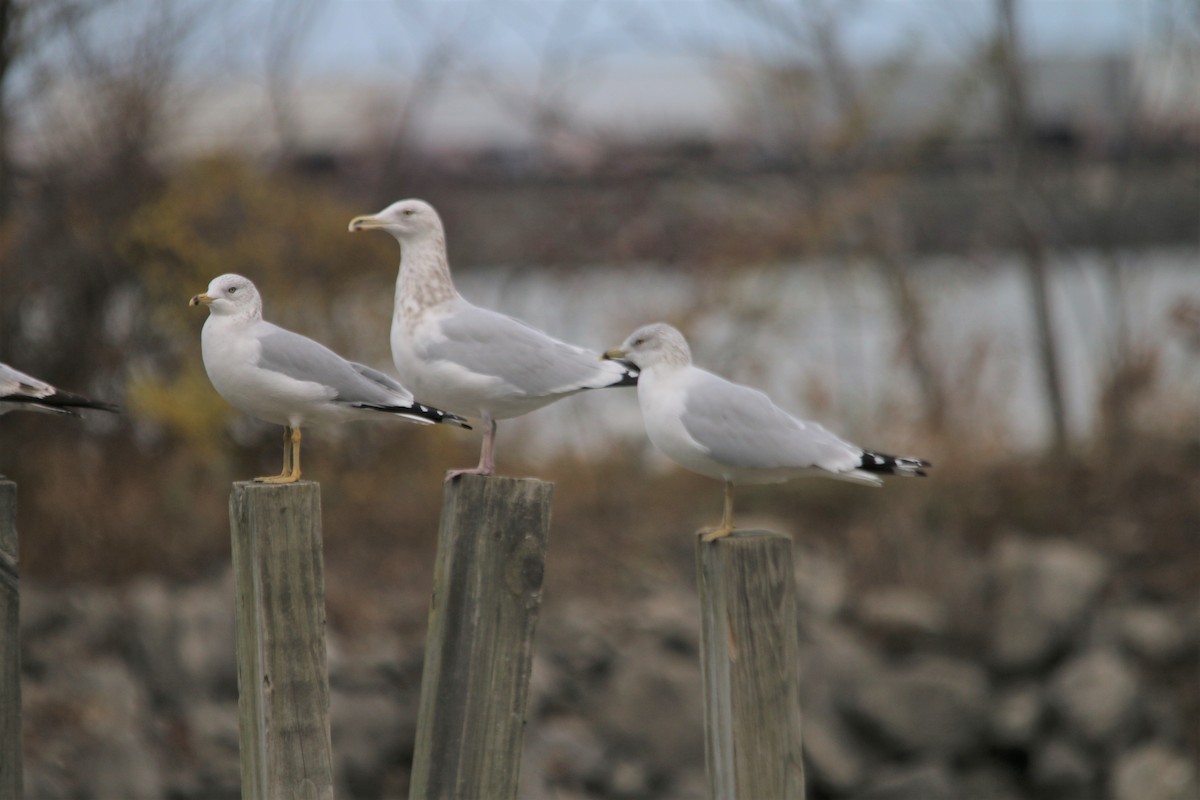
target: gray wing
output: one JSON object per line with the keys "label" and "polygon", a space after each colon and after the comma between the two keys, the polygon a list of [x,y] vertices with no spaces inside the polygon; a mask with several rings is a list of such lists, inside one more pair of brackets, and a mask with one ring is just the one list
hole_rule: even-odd
{"label": "gray wing", "polygon": [[421,352],[425,358],[455,363],[475,373],[501,378],[521,394],[532,397],[553,395],[631,383],[634,376],[626,367],[611,361],[601,361],[599,353],[562,342],[514,318],[472,305],[463,300],[452,313],[438,322],[442,338],[425,346]]}
{"label": "gray wing", "polygon": [[316,341],[263,321],[258,338],[261,346],[258,367],[280,373],[297,380],[313,382],[328,388],[332,392],[331,400],[360,408],[371,409],[398,415],[415,422],[426,424],[446,423],[468,428],[463,418],[420,403],[397,381],[377,370],[359,363],[347,361]]}
{"label": "gray wing", "polygon": [[[391,406],[410,403],[413,397],[405,391],[397,392],[387,385],[385,376],[375,370],[348,361],[314,340],[264,321],[257,337],[261,346],[258,367],[280,373],[296,380],[312,382],[328,387],[332,394],[330,399],[346,403],[379,406]],[[373,373],[385,379],[380,381],[368,373]]]}
{"label": "gray wing", "polygon": [[415,399],[410,391],[396,380],[380,371],[356,362],[349,362],[351,367],[363,377],[380,385],[394,394],[412,403]]}
{"label": "gray wing", "polygon": [[698,369],[699,378],[688,387],[682,421],[689,435],[708,450],[714,460],[733,467],[762,469],[815,467],[837,473],[857,469],[864,450],[845,441],[817,423],[799,420],[778,407],[764,393],[729,381]]}

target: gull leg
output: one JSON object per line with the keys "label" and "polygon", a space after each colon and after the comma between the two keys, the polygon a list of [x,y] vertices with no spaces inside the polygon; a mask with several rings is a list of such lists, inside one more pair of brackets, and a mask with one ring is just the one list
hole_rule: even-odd
{"label": "gull leg", "polygon": [[727,536],[734,530],[733,519],[733,485],[731,481],[726,481],[724,489],[724,507],[722,521],[719,527],[703,529],[702,541],[709,542]]}
{"label": "gull leg", "polygon": [[284,442],[284,458],[283,469],[280,475],[256,478],[256,482],[271,484],[283,484],[296,482],[300,477],[300,451],[301,431],[299,427],[285,427]]}
{"label": "gull leg", "polygon": [[446,473],[445,481],[448,482],[460,475],[468,474],[485,475],[490,475],[494,473],[494,441],[498,424],[486,413],[483,417],[485,429],[481,450],[480,461],[476,468],[451,470]]}

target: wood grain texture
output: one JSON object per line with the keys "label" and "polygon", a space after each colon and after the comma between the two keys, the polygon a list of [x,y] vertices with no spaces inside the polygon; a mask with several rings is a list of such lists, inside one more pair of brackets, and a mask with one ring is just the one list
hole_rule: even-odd
{"label": "wood grain texture", "polygon": [[438,542],[410,792],[412,800],[474,798],[516,800],[535,628],[539,612],[553,485],[536,480],[463,475],[446,485]]}
{"label": "wood grain texture", "polygon": [[696,558],[701,611],[701,651],[704,698],[706,764],[710,799],[721,800],[803,800],[805,792],[801,744],[795,581],[790,537],[767,531],[745,530],[707,544],[697,539]]}
{"label": "wood grain texture", "polygon": [[18,540],[16,527],[17,487],[15,483],[0,479],[0,800],[20,800],[23,796],[22,780],[20,660]]}
{"label": "wood grain texture", "polygon": [[320,497],[319,485],[309,480],[292,484],[270,485],[247,482],[235,483],[229,500],[235,577],[242,800],[333,800],[333,765],[330,736]]}

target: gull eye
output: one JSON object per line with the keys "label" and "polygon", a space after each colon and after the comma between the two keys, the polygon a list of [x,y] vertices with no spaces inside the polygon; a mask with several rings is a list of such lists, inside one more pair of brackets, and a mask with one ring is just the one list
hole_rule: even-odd
{"label": "gull eye", "polygon": [[233,286],[228,288],[228,293],[232,295],[237,292],[238,288],[239,287]]}
{"label": "gull eye", "polygon": [[634,341],[634,346],[640,346],[644,344],[645,344],[646,340],[643,338],[638,338],[638,339]]}
{"label": "gull eye", "polygon": [[415,209],[408,208],[402,211],[403,216],[408,217],[412,217],[415,213]]}

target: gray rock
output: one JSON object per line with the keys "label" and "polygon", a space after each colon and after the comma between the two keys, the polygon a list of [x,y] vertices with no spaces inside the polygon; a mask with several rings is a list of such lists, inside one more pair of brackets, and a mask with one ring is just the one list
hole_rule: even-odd
{"label": "gray rock", "polygon": [[600,705],[596,711],[602,726],[615,741],[620,752],[638,752],[652,770],[666,773],[683,766],[703,763],[704,754],[703,735],[702,683],[698,661],[661,648],[653,637],[636,634],[619,652],[611,680],[602,693],[592,700]]}
{"label": "gray rock", "polygon": [[1001,768],[985,762],[969,771],[959,779],[959,798],[966,800],[1024,800],[1024,795],[1019,784],[1012,774]]}
{"label": "gray rock", "polygon": [[1111,787],[1111,800],[1196,800],[1200,795],[1200,781],[1197,776],[1197,770],[1187,757],[1163,743],[1149,743],[1121,755],[1114,769]]}
{"label": "gray rock", "polygon": [[140,581],[130,589],[125,599],[132,658],[143,673],[156,699],[173,707],[209,698],[236,698],[236,659],[232,572],[226,569],[218,578],[172,592],[158,579]]}
{"label": "gray rock", "polygon": [[[83,800],[157,800],[164,796],[165,785],[158,755],[149,734],[148,700],[143,690],[122,662],[103,657],[58,673],[52,682],[24,694],[23,712],[28,726],[25,738],[26,797],[68,797]],[[48,715],[59,715],[58,725],[70,724],[47,738],[42,727]]]}
{"label": "gray rock", "polygon": [[904,754],[916,754],[948,758],[968,752],[977,746],[987,721],[988,707],[988,684],[985,672],[973,663],[956,659],[929,656],[922,658],[883,676],[878,680],[858,686],[852,695],[850,709],[854,716],[889,748]]}
{"label": "gray rock", "polygon": [[364,797],[381,797],[390,764],[406,752],[411,752],[415,738],[415,700],[406,706],[396,702],[395,698],[386,694],[332,690],[330,704],[331,738],[335,760],[335,771],[341,795]]}
{"label": "gray rock", "polygon": [[1128,652],[1152,664],[1161,665],[1176,662],[1187,653],[1190,644],[1186,627],[1177,615],[1168,609],[1148,604],[1142,604],[1115,609],[1106,615],[1118,643]]}
{"label": "gray rock", "polygon": [[1030,772],[1031,779],[1035,787],[1048,797],[1053,797],[1057,800],[1093,800],[1096,796],[1097,771],[1085,753],[1076,744],[1061,738],[1055,738],[1043,743],[1034,751]]}
{"label": "gray rock", "polygon": [[1045,703],[1042,690],[1037,684],[1030,682],[1008,687],[996,694],[992,701],[989,719],[989,731],[991,740],[997,745],[1004,748],[1027,749],[1032,744],[1043,716]]}
{"label": "gray rock", "polygon": [[830,619],[838,615],[845,606],[848,593],[848,581],[844,562],[823,552],[817,543],[806,537],[794,537],[795,561],[795,578],[798,608],[802,616],[806,615],[819,619]]}
{"label": "gray rock", "polygon": [[865,627],[891,643],[902,643],[930,639],[945,635],[949,626],[949,616],[946,608],[939,600],[919,590],[898,586],[871,590],[864,594],[857,606],[856,613],[859,620]]}
{"label": "gray rock", "polygon": [[1040,664],[1062,649],[1085,619],[1093,601],[1106,582],[1109,574],[1109,565],[1103,557],[1093,551],[1062,540],[1035,542],[1010,537],[997,546],[992,557],[992,579],[996,594],[995,615],[990,646],[992,659],[1001,669],[1026,669]]}
{"label": "gray rock", "polygon": [[597,736],[594,726],[577,717],[554,717],[531,723],[527,729],[520,773],[519,797],[525,800],[557,800],[561,797],[587,797],[586,786],[607,782],[613,769],[606,757],[605,748]]}
{"label": "gray rock", "polygon": [[1067,726],[1084,740],[1097,745],[1109,744],[1125,740],[1133,733],[1130,727],[1135,720],[1140,694],[1138,675],[1124,658],[1110,651],[1098,650],[1079,656],[1063,665],[1052,678],[1048,691],[1048,701]]}
{"label": "gray rock", "polygon": [[241,775],[240,768],[238,708],[236,702],[202,702],[189,707],[184,718],[189,745],[186,749],[189,762],[185,768],[171,770],[171,796],[212,799],[223,798],[240,798]]}
{"label": "gray rock", "polygon": [[853,795],[854,800],[960,800],[963,796],[955,785],[948,769],[943,764],[933,763],[893,772],[884,775],[859,794]]}
{"label": "gray rock", "polygon": [[835,795],[844,795],[859,787],[865,778],[865,767],[854,740],[827,698],[821,698],[804,705],[802,712],[802,745],[806,768],[806,779],[809,783]]}

